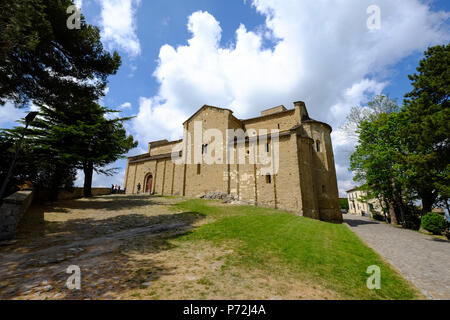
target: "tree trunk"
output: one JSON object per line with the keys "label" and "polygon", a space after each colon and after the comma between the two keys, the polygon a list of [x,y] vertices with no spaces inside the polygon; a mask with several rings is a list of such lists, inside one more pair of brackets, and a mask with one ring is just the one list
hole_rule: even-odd
{"label": "tree trunk", "polygon": [[401,198],[397,196],[395,200],[395,211],[397,214],[397,219],[399,223],[400,224],[404,227],[406,222],[404,210],[404,206],[403,202]]}
{"label": "tree trunk", "polygon": [[424,215],[432,211],[432,207],[434,203],[436,198],[433,194],[433,192],[424,192],[419,194],[420,198],[421,196],[422,204],[422,214]]}
{"label": "tree trunk", "polygon": [[398,225],[398,221],[395,210],[394,205],[392,202],[388,204],[389,212],[391,219],[391,224],[396,225]]}
{"label": "tree trunk", "polygon": [[92,197],[92,189],[91,191],[92,186],[93,166],[92,162],[87,162],[83,163],[83,169],[85,178],[84,179],[84,186],[83,193],[84,197]]}

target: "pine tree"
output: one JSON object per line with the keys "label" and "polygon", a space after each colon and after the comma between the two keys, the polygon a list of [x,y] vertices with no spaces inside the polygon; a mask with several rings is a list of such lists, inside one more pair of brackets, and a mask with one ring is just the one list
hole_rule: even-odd
{"label": "pine tree", "polygon": [[91,197],[91,189],[93,172],[110,175],[116,173],[114,169],[105,170],[104,167],[118,160],[131,149],[137,146],[132,136],[126,133],[123,122],[132,118],[118,118],[110,119],[108,115],[116,112],[89,100],[81,100],[77,104],[73,104],[64,107],[60,106],[58,108],[45,106],[41,106],[39,116],[34,122],[29,137],[33,141],[35,148],[40,150],[46,155],[51,155],[57,162],[65,164],[72,168],[81,169],[84,173],[84,196]]}
{"label": "pine tree", "polygon": [[422,200],[423,214],[430,212],[439,198],[445,203],[450,196],[448,187],[450,183],[450,166],[449,162],[450,156],[450,106],[449,102],[450,88],[450,45],[430,47],[425,53],[425,58],[421,60],[416,74],[408,76],[413,86],[413,90],[405,96],[403,114],[408,120],[407,124],[402,131],[402,135],[407,138],[409,154],[407,158],[408,166],[408,187],[416,190]]}
{"label": "pine tree", "polygon": [[95,101],[102,96],[106,85],[106,80],[109,75],[115,74],[120,65],[120,56],[115,52],[111,54],[103,50],[99,29],[86,23],[81,15],[81,29],[67,29],[67,20],[69,16],[66,11],[69,6],[73,5],[73,0],[1,0],[0,5],[0,106],[11,100],[18,106],[26,106],[31,100],[37,104],[55,105],[62,100],[69,100],[75,97],[83,97]]}

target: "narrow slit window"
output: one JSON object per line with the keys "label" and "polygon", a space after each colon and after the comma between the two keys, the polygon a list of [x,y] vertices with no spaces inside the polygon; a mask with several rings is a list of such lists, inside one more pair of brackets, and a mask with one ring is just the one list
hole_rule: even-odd
{"label": "narrow slit window", "polygon": [[266,152],[269,153],[270,151],[270,146],[268,142],[266,145]]}
{"label": "narrow slit window", "polygon": [[197,164],[197,175],[200,175],[201,173],[201,164]]}
{"label": "narrow slit window", "polygon": [[271,176],[272,175],[268,174],[266,176],[266,182],[267,184],[271,184],[272,181]]}
{"label": "narrow slit window", "polygon": [[203,144],[205,145],[202,145],[202,154],[207,154],[207,149],[208,145],[207,144]]}
{"label": "narrow slit window", "polygon": [[321,152],[321,144],[319,140],[317,140],[316,143],[316,148],[317,152]]}

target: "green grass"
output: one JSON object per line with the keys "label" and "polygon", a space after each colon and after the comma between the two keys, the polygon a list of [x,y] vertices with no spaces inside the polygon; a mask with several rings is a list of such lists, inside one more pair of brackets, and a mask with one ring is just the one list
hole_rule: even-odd
{"label": "green grass", "polygon": [[[332,224],[305,218],[284,211],[247,206],[223,206],[213,201],[197,200],[189,200],[175,205],[178,210],[200,213],[211,219],[211,223],[206,224],[183,236],[179,237],[177,241],[209,241],[218,246],[232,244],[234,253],[227,259],[225,266],[237,266],[260,269],[271,274],[289,272],[294,274],[301,280],[320,285],[337,293],[340,298],[347,299],[409,299],[424,298],[421,294],[385,262],[380,256],[367,246],[345,225]],[[373,264],[381,268],[381,290],[369,290],[366,285],[367,278],[366,269]]]}

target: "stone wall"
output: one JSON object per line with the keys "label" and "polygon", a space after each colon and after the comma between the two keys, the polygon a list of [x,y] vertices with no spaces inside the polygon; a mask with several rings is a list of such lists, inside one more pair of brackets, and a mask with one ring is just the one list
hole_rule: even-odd
{"label": "stone wall", "polygon": [[[333,222],[342,222],[342,215],[340,211],[336,174],[331,138],[331,127],[324,123],[310,119],[304,103],[298,101],[290,111],[278,106],[274,110],[279,113],[271,113],[272,109],[257,118],[242,120],[235,118],[230,110],[204,106],[184,123],[184,128],[191,138],[189,142],[187,133],[183,140],[164,144],[157,143],[157,147],[152,147],[149,154],[128,158],[125,182],[127,195],[137,193],[137,183],[141,184],[141,193],[145,191],[147,178],[152,177],[152,188],[149,193],[198,197],[214,192],[229,194],[244,202],[266,207],[284,209],[308,217]],[[223,147],[228,145],[226,133],[227,129],[242,129],[252,136],[251,131],[264,129],[269,131],[254,133],[261,137],[273,130],[280,130],[279,143],[279,170],[273,175],[267,174],[262,165],[249,161],[255,151],[249,144],[248,139],[240,149],[234,141],[236,148],[230,157],[235,159],[227,165],[224,152],[214,164],[198,163],[191,157],[194,153],[194,141],[200,149],[200,143],[195,139],[194,130],[197,125],[205,133],[207,129],[216,129],[222,136]],[[182,156],[191,158],[187,164],[174,164],[167,154],[174,145],[183,146],[183,150],[190,150]],[[204,136],[200,138],[202,145],[209,145],[211,149],[216,137],[212,138]],[[273,143],[269,137],[266,157],[272,157]],[[238,164],[238,154],[245,156],[246,162]]]}
{"label": "stone wall", "polygon": [[12,239],[15,235],[20,221],[23,216],[30,206],[32,202],[33,198],[33,191],[19,191],[2,200],[4,201],[0,208],[0,240],[7,240]]}
{"label": "stone wall", "polygon": [[[83,197],[83,188],[73,188],[71,191],[62,189],[58,191],[58,194],[56,200],[67,200],[78,199]],[[47,201],[50,199],[49,190],[41,190],[36,193],[34,199],[37,201]],[[108,195],[112,193],[110,188],[98,188],[91,188],[92,194],[94,196]]]}

